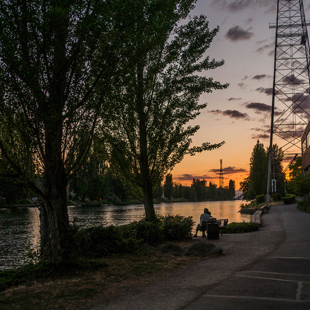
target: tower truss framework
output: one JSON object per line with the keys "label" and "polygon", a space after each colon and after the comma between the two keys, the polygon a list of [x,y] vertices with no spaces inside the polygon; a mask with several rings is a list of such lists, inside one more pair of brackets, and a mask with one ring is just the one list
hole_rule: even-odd
{"label": "tower truss framework", "polygon": [[274,77],[273,82],[271,124],[268,173],[268,179],[267,194],[269,194],[270,188],[271,164],[273,138],[283,152],[287,161],[296,154],[301,154],[301,138],[304,130],[310,118],[310,107],[309,42],[303,2],[303,0],[277,0],[277,17],[276,24],[271,24],[270,28],[276,28],[274,63]]}
{"label": "tower truss framework", "polygon": [[220,159],[220,167],[219,182],[219,187],[222,188],[224,187],[224,179],[223,172],[222,159]]}

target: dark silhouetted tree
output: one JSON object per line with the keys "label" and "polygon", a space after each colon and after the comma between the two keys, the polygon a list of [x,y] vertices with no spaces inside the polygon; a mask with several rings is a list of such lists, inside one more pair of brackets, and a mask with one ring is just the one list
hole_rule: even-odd
{"label": "dark silhouetted tree", "polygon": [[[61,260],[72,246],[67,208],[67,192],[68,178],[77,171],[80,165],[86,157],[91,143],[99,112],[121,61],[128,58],[128,51],[132,48],[125,42],[134,20],[143,18],[137,16],[131,6],[135,1],[116,0],[112,1],[72,0],[53,1],[25,0],[0,1],[0,124],[7,129],[0,132],[0,143],[1,157],[16,174],[24,180],[39,199],[40,207],[41,254],[44,259]],[[25,165],[24,155],[30,155],[31,164]],[[35,175],[40,175],[40,187],[35,181]],[[21,144],[27,152],[17,152]]]}
{"label": "dark silhouetted tree", "polygon": [[[131,44],[135,50],[137,64],[132,66],[129,71],[124,70],[123,75],[118,84],[114,83],[114,96],[110,98],[114,105],[112,111],[103,111],[110,121],[109,127],[103,127],[103,141],[107,142],[113,164],[123,174],[123,178],[131,185],[132,192],[143,201],[147,220],[151,221],[155,219],[155,213],[153,203],[153,188],[158,179],[162,179],[187,154],[193,155],[197,152],[214,149],[220,147],[222,143],[212,145],[205,143],[198,147],[191,147],[191,138],[198,130],[200,126],[191,126],[187,123],[196,118],[207,104],[199,103],[200,94],[228,87],[217,82],[203,74],[206,70],[214,69],[222,65],[223,61],[218,62],[208,57],[206,52],[219,28],[210,30],[205,16],[195,17],[186,22],[183,20],[191,10],[195,1],[168,0],[156,1],[136,1],[135,12],[144,12],[144,18],[132,27],[133,34]],[[153,9],[160,5],[159,12]],[[182,25],[176,26],[177,22]]]}

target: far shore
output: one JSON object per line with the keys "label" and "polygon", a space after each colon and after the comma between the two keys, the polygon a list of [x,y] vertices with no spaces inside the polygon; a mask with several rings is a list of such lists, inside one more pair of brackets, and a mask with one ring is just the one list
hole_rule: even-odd
{"label": "far shore", "polygon": [[[143,202],[139,201],[116,202],[100,201],[73,201],[69,200],[67,204],[69,206],[86,206],[84,207],[93,206],[103,207],[106,206],[123,206],[143,204]],[[4,205],[6,204],[0,205],[0,209],[3,208],[21,208],[23,207],[28,208],[32,208],[39,207],[39,205],[35,203],[26,203],[22,204],[20,203],[16,203],[18,204]],[[168,199],[159,199],[161,200],[156,200],[155,199],[154,204],[166,203],[173,203],[192,202],[204,202],[202,201],[192,201],[184,199],[166,200]],[[207,201],[225,201],[223,200],[204,200]],[[251,210],[247,208],[243,209],[249,210]],[[246,212],[240,212],[243,213],[248,213]],[[232,200],[230,201],[234,201],[236,200]]]}

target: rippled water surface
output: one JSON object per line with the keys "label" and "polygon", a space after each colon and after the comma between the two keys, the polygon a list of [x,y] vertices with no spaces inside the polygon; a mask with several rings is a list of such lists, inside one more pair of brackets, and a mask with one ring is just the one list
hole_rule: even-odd
{"label": "rippled water surface", "polygon": [[[39,211],[35,208],[24,208],[4,208],[0,209],[0,270],[6,269],[21,265],[25,260],[29,248],[36,249],[39,244]],[[129,205],[127,206],[69,206],[69,215],[70,221],[83,226],[103,225],[104,226],[113,225],[117,226],[127,224],[144,218],[144,209],[143,205]],[[195,222],[199,222],[200,215],[205,207],[209,209],[214,217],[218,219],[223,218],[228,218],[230,222],[249,222],[249,215],[243,215],[238,212],[240,207],[241,201],[221,201],[219,202],[202,202],[180,203],[164,203],[155,205],[155,211],[157,215],[173,215],[192,216]]]}

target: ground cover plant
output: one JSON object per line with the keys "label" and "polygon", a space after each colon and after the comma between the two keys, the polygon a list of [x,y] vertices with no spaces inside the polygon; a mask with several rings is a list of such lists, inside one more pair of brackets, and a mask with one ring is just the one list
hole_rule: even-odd
{"label": "ground cover plant", "polygon": [[246,222],[238,223],[235,222],[228,224],[225,228],[223,232],[226,233],[244,233],[249,232],[256,231],[259,229],[259,225],[254,223],[244,223]]}
{"label": "ground cover plant", "polygon": [[283,202],[286,204],[291,204],[296,202],[296,196],[293,194],[285,194],[285,196],[283,198]]}
{"label": "ground cover plant", "polygon": [[306,201],[305,200],[301,201],[298,201],[297,206],[299,209],[307,213],[310,213],[310,201]]}

